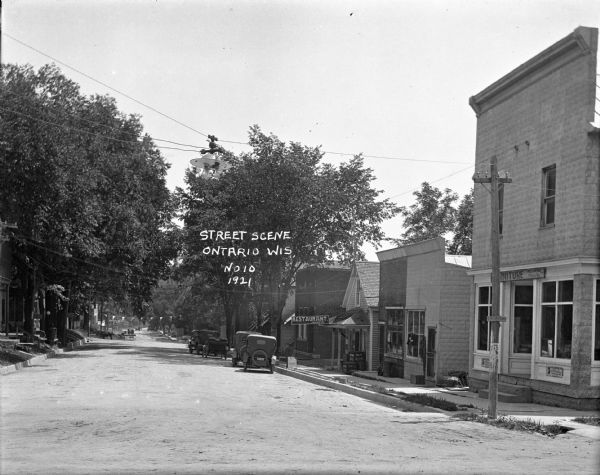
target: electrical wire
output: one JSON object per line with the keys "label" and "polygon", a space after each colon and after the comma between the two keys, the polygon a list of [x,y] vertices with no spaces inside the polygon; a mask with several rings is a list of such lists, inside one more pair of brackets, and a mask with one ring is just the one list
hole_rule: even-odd
{"label": "electrical wire", "polygon": [[[65,124],[60,124],[27,114],[0,106],[0,110],[1,110],[25,117],[32,120],[48,124],[52,126],[59,127],[90,135],[119,143],[130,144],[143,144],[139,141],[133,141],[120,139],[89,131]],[[198,152],[198,149],[185,149],[177,147],[170,147],[153,144],[155,148],[171,150],[175,150],[189,152]]]}
{"label": "electrical wire", "polygon": [[[27,48],[60,64],[109,89],[129,99],[178,124],[203,136],[208,138],[208,134],[200,131],[164,113],[153,107],[146,104],[119,90],[64,62],[22,41],[7,33],[2,32],[5,36]],[[438,160],[433,160],[386,156],[362,155],[363,157],[368,158],[418,162],[427,163],[450,164],[465,164],[468,162],[457,162]],[[218,142],[249,146],[249,142],[243,142],[231,140],[225,140],[223,139]],[[359,154],[338,152],[323,150],[323,153],[338,155],[354,156]],[[191,146],[186,144],[185,146]]]}
{"label": "electrical wire", "polygon": [[200,131],[160,111],[153,107],[146,104],[139,100],[134,98],[128,94],[124,93],[109,85],[64,62],[59,60],[24,42],[3,31],[3,35],[20,44],[70,69],[99,84],[111,90],[156,113],[186,128],[206,137],[209,135]]}
{"label": "electrical wire", "polygon": [[[76,119],[76,120],[99,126],[104,128],[118,133],[123,134],[123,131],[121,130],[99,122],[87,119],[77,115],[70,114],[69,116]],[[178,142],[170,140],[155,137],[148,134],[143,135],[148,137],[154,141],[162,142],[189,147],[194,147],[200,150],[203,147],[196,145]],[[15,92],[13,91],[7,90],[3,91],[23,99],[27,100],[31,103],[33,103],[32,98]],[[132,140],[132,143],[137,143],[137,136],[133,134],[128,134],[136,140]],[[41,109],[53,116],[49,111],[49,108],[43,108]],[[111,139],[111,137],[103,136],[108,139]],[[58,116],[54,115],[55,118]]]}

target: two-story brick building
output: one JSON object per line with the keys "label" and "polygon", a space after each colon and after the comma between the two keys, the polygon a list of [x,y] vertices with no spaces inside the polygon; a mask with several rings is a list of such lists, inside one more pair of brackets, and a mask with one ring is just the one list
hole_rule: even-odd
{"label": "two-story brick building", "polygon": [[[513,180],[499,188],[500,252],[501,277],[500,296],[500,315],[508,318],[500,327],[499,384],[527,387],[533,401],[575,407],[599,407],[600,385],[600,166],[599,129],[593,126],[597,93],[596,78],[597,29],[580,27],[471,98],[470,103],[477,116],[476,172],[488,172],[491,157],[496,156],[501,177],[506,171]],[[469,385],[476,390],[488,387],[490,325],[487,320],[491,307],[490,193],[484,185],[475,185],[473,239],[474,306],[471,321]]]}

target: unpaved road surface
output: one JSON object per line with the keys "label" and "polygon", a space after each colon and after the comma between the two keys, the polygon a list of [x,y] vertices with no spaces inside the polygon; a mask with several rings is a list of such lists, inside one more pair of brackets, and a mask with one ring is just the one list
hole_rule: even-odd
{"label": "unpaved road surface", "polygon": [[150,335],[140,334],[134,342],[95,340],[81,348],[0,378],[0,474],[69,474],[294,473],[459,473],[599,473],[599,442],[566,433],[555,438],[500,429],[476,423],[453,420],[442,414],[402,412],[277,373],[244,372],[227,361],[190,355],[183,344],[158,341]]}

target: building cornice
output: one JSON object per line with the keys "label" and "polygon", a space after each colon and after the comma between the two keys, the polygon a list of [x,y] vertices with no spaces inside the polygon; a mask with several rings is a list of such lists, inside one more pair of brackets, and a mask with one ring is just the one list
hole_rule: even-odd
{"label": "building cornice", "polygon": [[578,58],[596,52],[598,31],[596,28],[578,27],[575,31],[521,65],[479,93],[469,99],[469,103],[478,117],[489,108],[503,101],[571,61]]}
{"label": "building cornice", "polygon": [[[600,258],[595,258],[591,257],[589,258],[576,258],[553,261],[546,261],[513,266],[501,266],[499,271],[504,272],[516,271],[533,268],[539,268],[543,267],[545,268],[570,267],[589,267],[596,266],[600,272]],[[474,276],[491,274],[491,268],[484,268],[486,269],[470,270],[467,271],[467,275]]]}

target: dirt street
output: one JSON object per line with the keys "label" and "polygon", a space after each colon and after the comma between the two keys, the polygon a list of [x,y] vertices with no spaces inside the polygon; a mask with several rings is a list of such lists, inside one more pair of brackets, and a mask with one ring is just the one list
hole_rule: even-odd
{"label": "dirt street", "polygon": [[190,355],[183,344],[159,341],[140,333],[135,341],[95,340],[82,348],[1,377],[0,474],[174,473],[470,473],[598,473],[599,442],[568,434],[553,438],[449,419],[444,414],[403,412],[276,373],[244,371],[223,360]]}

